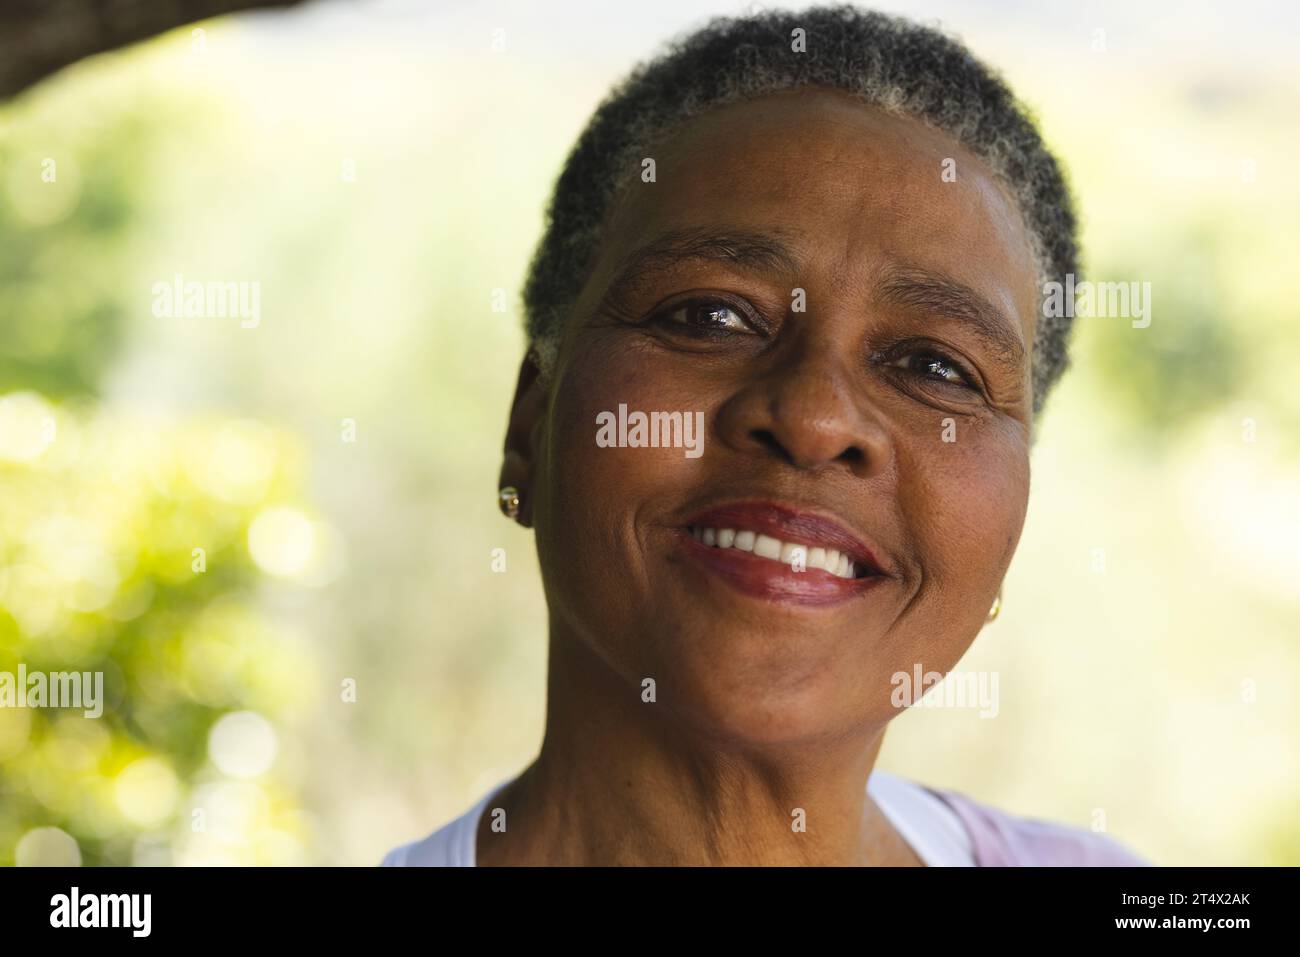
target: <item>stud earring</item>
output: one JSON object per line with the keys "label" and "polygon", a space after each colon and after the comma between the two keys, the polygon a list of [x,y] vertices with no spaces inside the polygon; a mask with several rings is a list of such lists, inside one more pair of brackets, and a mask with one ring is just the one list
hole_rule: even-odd
{"label": "stud earring", "polygon": [[512,486],[506,486],[499,489],[499,506],[504,515],[512,521],[518,518],[520,507],[520,496],[518,490]]}
{"label": "stud earring", "polygon": [[1002,605],[1001,587],[1000,586],[998,592],[990,611],[986,619],[986,623],[991,623],[997,618],[1000,613]]}

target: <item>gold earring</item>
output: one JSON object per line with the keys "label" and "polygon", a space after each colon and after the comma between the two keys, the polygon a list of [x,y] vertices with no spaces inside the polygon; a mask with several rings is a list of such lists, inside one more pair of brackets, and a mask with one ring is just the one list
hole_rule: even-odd
{"label": "gold earring", "polygon": [[512,486],[501,487],[499,494],[499,506],[502,512],[512,521],[518,518],[520,506],[520,498],[518,490]]}
{"label": "gold earring", "polygon": [[990,611],[986,619],[986,623],[991,623],[997,618],[1000,613],[1002,605],[1001,587],[1000,586],[998,592]]}

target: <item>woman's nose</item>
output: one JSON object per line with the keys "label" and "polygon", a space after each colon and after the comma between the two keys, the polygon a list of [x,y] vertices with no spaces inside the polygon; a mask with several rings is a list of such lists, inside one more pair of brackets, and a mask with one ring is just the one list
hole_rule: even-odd
{"label": "woman's nose", "polygon": [[865,368],[854,373],[839,353],[823,346],[805,348],[800,354],[787,357],[743,387],[721,407],[718,423],[721,441],[740,451],[773,454],[801,469],[814,470],[839,464],[862,478],[879,472],[888,462],[891,447],[888,432],[865,393]]}

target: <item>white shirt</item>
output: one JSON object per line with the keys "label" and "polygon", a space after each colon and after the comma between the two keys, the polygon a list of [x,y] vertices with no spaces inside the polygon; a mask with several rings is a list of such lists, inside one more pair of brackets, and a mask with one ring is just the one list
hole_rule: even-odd
{"label": "white shirt", "polygon": [[[896,829],[927,866],[974,866],[974,853],[970,835],[961,821],[945,803],[916,783],[876,769],[869,777],[867,791]],[[394,848],[383,859],[382,866],[476,866],[476,840],[479,823],[492,798],[513,780],[513,776],[498,783],[463,814],[423,839]]]}

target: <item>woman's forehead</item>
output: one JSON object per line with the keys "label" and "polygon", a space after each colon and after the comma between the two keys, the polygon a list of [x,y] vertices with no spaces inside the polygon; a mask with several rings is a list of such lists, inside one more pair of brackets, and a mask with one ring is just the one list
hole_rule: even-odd
{"label": "woman's forehead", "polygon": [[717,233],[772,237],[774,245],[789,253],[806,276],[831,276],[848,288],[904,269],[953,277],[1020,319],[1026,341],[1032,340],[1037,270],[1027,232],[1013,200],[984,164],[949,136],[909,117],[891,115],[837,91],[801,90],[756,98],[713,110],[683,124],[650,149],[654,178],[633,178],[610,218],[595,276],[597,286],[612,279],[619,264],[670,235]]}

